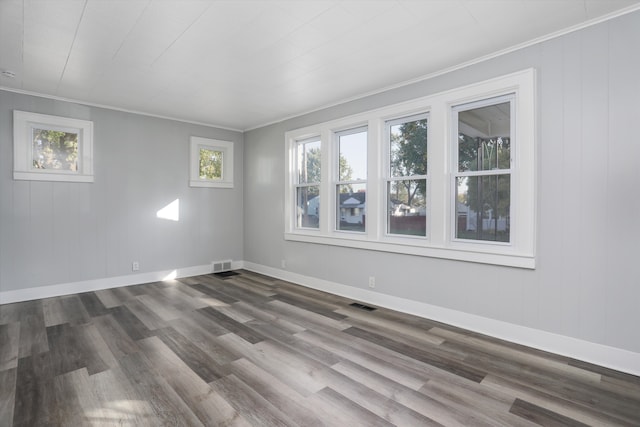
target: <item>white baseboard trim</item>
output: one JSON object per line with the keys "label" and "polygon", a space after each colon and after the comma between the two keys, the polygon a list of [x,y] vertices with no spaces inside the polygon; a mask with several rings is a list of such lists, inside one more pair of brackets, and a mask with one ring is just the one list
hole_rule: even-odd
{"label": "white baseboard trim", "polygon": [[[125,286],[147,283],[212,273],[212,264],[186,267],[169,270],[158,271],[82,281],[14,290],[0,292],[0,303],[5,304],[72,294],[106,289]],[[232,268],[240,268],[241,262],[232,263]]]}
{"label": "white baseboard trim", "polygon": [[506,322],[483,317],[454,310],[358,288],[295,273],[245,261],[241,265],[244,269],[326,292],[363,302],[426,318],[530,347],[572,358],[635,375],[640,377],[640,354],[621,349]]}

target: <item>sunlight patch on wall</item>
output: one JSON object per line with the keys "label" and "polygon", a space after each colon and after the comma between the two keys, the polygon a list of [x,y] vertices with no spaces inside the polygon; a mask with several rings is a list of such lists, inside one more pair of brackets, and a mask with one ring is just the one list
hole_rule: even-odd
{"label": "sunlight patch on wall", "polygon": [[179,221],[179,199],[176,199],[161,209],[157,211],[157,218],[175,221]]}

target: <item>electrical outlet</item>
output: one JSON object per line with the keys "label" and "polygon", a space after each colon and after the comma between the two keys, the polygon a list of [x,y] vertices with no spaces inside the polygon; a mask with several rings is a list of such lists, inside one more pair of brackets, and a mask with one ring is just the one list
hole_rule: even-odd
{"label": "electrical outlet", "polygon": [[286,260],[281,260],[281,267],[282,269],[286,269]]}
{"label": "electrical outlet", "polygon": [[140,267],[139,262],[137,261],[133,261],[132,264],[132,271],[139,271]]}
{"label": "electrical outlet", "polygon": [[375,288],[376,284],[375,286],[375,276],[370,276],[369,279],[369,287],[371,288]]}

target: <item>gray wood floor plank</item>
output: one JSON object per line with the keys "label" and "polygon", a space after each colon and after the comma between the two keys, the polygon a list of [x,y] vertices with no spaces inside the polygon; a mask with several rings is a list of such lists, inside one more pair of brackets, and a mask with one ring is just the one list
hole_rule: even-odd
{"label": "gray wood floor plank", "polygon": [[290,418],[298,425],[311,427],[327,425],[322,418],[317,417],[308,410],[304,397],[286,384],[281,381],[278,377],[271,374],[262,369],[245,359],[238,359],[229,365],[230,372],[246,384],[250,385],[252,389]]}
{"label": "gray wood floor plank", "polygon": [[204,425],[189,406],[166,380],[163,376],[157,374],[152,362],[141,353],[134,353],[123,357],[120,361],[122,372],[129,381],[139,399],[147,402],[152,411],[150,415],[147,410],[141,411],[143,416],[151,421],[157,419],[161,422],[157,425],[190,425],[197,426]]}
{"label": "gray wood floor plank", "polygon": [[341,339],[334,339],[317,331],[305,331],[295,335],[299,338],[321,347],[331,352],[344,359],[348,360],[379,373],[389,379],[416,390],[423,386],[426,381],[428,381],[428,376],[422,374],[416,370],[406,369],[402,366],[400,358],[376,349],[369,349],[366,344],[359,343],[354,340],[347,340],[338,336],[333,337]]}
{"label": "gray wood floor plank", "polygon": [[99,290],[94,292],[102,304],[108,309],[116,307],[123,304],[123,302],[117,296],[112,289],[107,289],[103,290]]}
{"label": "gray wood floor plank", "polygon": [[121,305],[110,309],[110,314],[112,314],[114,319],[118,322],[120,326],[132,340],[136,341],[147,337],[154,336],[154,333],[125,305]]}
{"label": "gray wood floor plank", "polygon": [[135,342],[130,337],[117,320],[111,314],[95,317],[93,320],[93,324],[96,328],[112,354],[112,355],[118,359],[125,355],[139,351],[139,348]]}
{"label": "gray wood floor plank", "polygon": [[240,301],[233,304],[233,307],[237,310],[250,316],[257,320],[259,320],[274,326],[276,330],[292,334],[305,330],[305,328],[290,321],[282,317],[277,314],[242,301]]}
{"label": "gray wood floor plank", "polygon": [[[326,418],[329,424],[335,426],[348,426],[353,427],[357,426],[370,427],[376,426],[387,427],[394,425],[384,419],[362,407],[329,387],[326,387],[308,398],[308,407],[317,416]],[[431,425],[439,425],[435,423]]]}
{"label": "gray wood floor plank", "polygon": [[98,297],[95,292],[84,292],[86,293],[77,294],[86,312],[91,318],[103,315],[108,314],[107,308]]}
{"label": "gray wood floor plank", "polygon": [[49,350],[49,343],[47,337],[47,333],[44,321],[44,315],[42,311],[42,304],[39,304],[35,309],[34,314],[29,314],[20,318],[20,329],[19,352],[19,357],[23,357],[40,353],[45,352]]}
{"label": "gray wood floor plank", "polygon": [[[103,420],[102,425],[145,426],[150,427],[163,424],[163,419],[157,415],[150,401],[156,400],[159,392],[155,391],[153,399],[148,398],[145,393],[137,393],[130,380],[136,380],[125,375],[119,362],[118,366],[114,367],[109,370],[98,373],[89,377],[90,386],[96,400],[96,407],[92,410],[90,415],[95,417],[99,416]],[[141,390],[143,385],[138,382],[138,386]],[[171,420],[176,420],[174,415]],[[124,359],[121,363],[127,363]]]}
{"label": "gray wood floor plank", "polygon": [[13,419],[14,408],[15,404],[16,385],[17,375],[17,365],[16,367],[0,371],[0,426],[10,426]]}
{"label": "gray wood floor plank", "polygon": [[18,363],[19,349],[19,344],[20,322],[12,322],[5,324],[0,324],[0,372],[9,369],[16,368]]}
{"label": "gray wood floor plank", "polygon": [[471,363],[464,363],[442,354],[438,354],[437,349],[433,351],[427,351],[418,349],[378,334],[354,327],[350,327],[343,332],[366,340],[419,361],[423,362],[449,372],[463,377],[476,382],[480,382],[487,373],[472,366],[478,366]]}
{"label": "gray wood floor plank", "polygon": [[96,425],[101,426],[219,426],[382,426],[455,425],[527,427],[541,425],[640,426],[640,378],[583,362],[380,307],[370,312],[351,307],[351,300],[240,269],[239,274],[226,279],[210,275],[158,282],[0,306],[0,426]]}
{"label": "gray wood floor plank", "polygon": [[615,426],[630,426],[637,425],[640,420],[640,416],[637,422],[629,422],[623,419],[603,413],[575,402],[560,398],[509,379],[498,377],[490,374],[481,382],[484,386],[510,394],[514,397],[546,409],[588,425]]}
{"label": "gray wood floor plank", "polygon": [[220,325],[229,331],[237,335],[251,343],[256,343],[264,340],[265,337],[243,324],[226,315],[212,307],[208,307],[197,310],[199,313],[207,317],[214,322]]}
{"label": "gray wood floor plank", "polygon": [[170,327],[163,330],[158,336],[163,342],[174,353],[197,375],[204,381],[208,383],[222,377],[228,373],[227,369],[223,367],[211,357],[174,329]]}
{"label": "gray wood floor plank", "polygon": [[531,421],[538,425],[542,425],[550,427],[586,427],[587,425],[549,410],[519,399],[516,400],[510,410],[510,412],[523,418]]}
{"label": "gray wood floor plank", "polygon": [[246,384],[232,374],[211,383],[211,388],[224,398],[242,416],[251,424],[268,427],[271,426],[293,426],[297,425],[293,420],[271,403],[265,399],[251,387]]}

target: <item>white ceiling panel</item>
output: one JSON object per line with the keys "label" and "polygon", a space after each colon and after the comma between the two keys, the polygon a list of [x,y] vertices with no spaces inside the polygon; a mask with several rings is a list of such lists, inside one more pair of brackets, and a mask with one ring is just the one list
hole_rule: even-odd
{"label": "white ceiling panel", "polygon": [[0,76],[0,87],[54,96],[83,102],[242,130],[249,129],[424,77],[588,23],[640,9],[639,0],[266,0],[0,0],[0,70],[15,71],[15,78]]}

